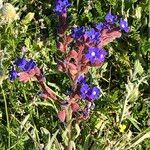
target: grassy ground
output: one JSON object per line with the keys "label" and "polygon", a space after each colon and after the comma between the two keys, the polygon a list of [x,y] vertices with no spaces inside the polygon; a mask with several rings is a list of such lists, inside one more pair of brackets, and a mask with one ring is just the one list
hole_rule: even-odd
{"label": "grassy ground", "polygon": [[[101,69],[94,69],[90,70],[89,77],[91,81],[100,86],[103,92],[101,98],[96,102],[90,118],[78,126],[77,123],[74,129],[74,133],[77,138],[73,140],[77,150],[110,150],[108,149],[117,150],[135,149],[138,150],[150,150],[150,88],[148,84],[150,80],[150,49],[148,23],[149,23],[148,0],[83,0],[72,0],[73,4],[69,10],[69,18],[70,28],[74,25],[89,25],[93,23],[102,21],[107,12],[111,9],[115,15],[127,17],[130,28],[130,32],[125,34],[119,39],[104,48],[109,51],[109,56]],[[39,88],[35,81],[31,81],[24,84],[17,80],[11,82],[8,78],[8,71],[15,58],[22,55],[21,47],[26,46],[27,49],[26,56],[35,60],[42,69],[47,80],[47,83],[56,93],[65,98],[65,94],[70,85],[68,77],[63,73],[59,72],[57,69],[56,59],[61,57],[57,51],[56,44],[57,37],[56,33],[57,27],[57,19],[53,12],[53,1],[47,0],[4,0],[4,3],[9,2],[15,7],[17,14],[13,11],[3,14],[1,8],[0,23],[0,112],[0,150],[10,149],[15,150],[35,150],[39,149],[52,150],[59,150],[66,149],[65,144],[66,137],[65,132],[66,124],[59,121],[57,115],[59,107],[51,101],[45,101],[38,96]],[[12,21],[11,23],[6,23],[6,18],[2,21],[3,15],[7,15]]]}

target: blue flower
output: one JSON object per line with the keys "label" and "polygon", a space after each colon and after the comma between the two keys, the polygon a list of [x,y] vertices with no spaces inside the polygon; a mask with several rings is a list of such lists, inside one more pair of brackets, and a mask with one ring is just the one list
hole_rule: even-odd
{"label": "blue flower", "polygon": [[72,36],[73,38],[78,39],[84,35],[85,31],[84,32],[84,27],[76,27],[72,29]]}
{"label": "blue flower", "polygon": [[117,20],[117,16],[116,15],[112,15],[110,11],[109,13],[107,13],[106,17],[105,15],[105,20],[109,23],[111,24],[116,22]]}
{"label": "blue flower", "polygon": [[9,78],[11,81],[16,79],[18,77],[17,72],[14,68],[15,67],[12,67],[9,72]]}
{"label": "blue flower", "polygon": [[55,3],[55,9],[54,10],[57,15],[62,15],[66,13],[67,13],[67,8],[71,5],[68,0],[56,0]]}
{"label": "blue flower", "polygon": [[122,19],[121,17],[120,19],[120,29],[126,31],[124,32],[128,32],[129,31],[128,22],[127,21]]}
{"label": "blue flower", "polygon": [[80,75],[79,77],[78,75],[77,82],[79,84],[81,84],[86,83],[86,79],[84,75]]}
{"label": "blue flower", "polygon": [[36,64],[32,58],[25,66],[24,68],[25,70],[24,71],[28,72],[32,69],[36,67]]}
{"label": "blue flower", "polygon": [[24,57],[20,58],[17,58],[17,59],[14,64],[18,67],[23,70],[26,70],[24,69],[26,65],[28,62]]}
{"label": "blue flower", "polygon": [[89,101],[93,101],[99,98],[100,94],[100,89],[99,88],[95,86],[91,88],[88,84],[84,83],[84,85],[83,83],[80,89],[80,94],[81,98]]}
{"label": "blue flower", "polygon": [[97,48],[92,47],[88,48],[88,53],[84,56],[86,56],[86,58],[90,60],[92,64],[95,63],[99,56],[99,53],[98,48]]}
{"label": "blue flower", "polygon": [[100,62],[104,62],[106,57],[107,53],[104,49],[99,49],[99,54],[98,61]]}
{"label": "blue flower", "polygon": [[27,58],[23,57],[22,58],[18,58],[15,62],[14,64],[18,67],[24,71],[28,72],[32,69],[36,67],[36,64],[32,59],[29,61],[25,59]]}
{"label": "blue flower", "polygon": [[99,30],[100,31],[102,31],[104,27],[104,23],[100,22],[101,23],[97,23],[95,26],[95,28]]}
{"label": "blue flower", "polygon": [[90,30],[85,32],[85,34],[89,39],[90,42],[98,43],[100,40],[100,33],[94,30],[96,29],[92,28]]}
{"label": "blue flower", "polygon": [[107,52],[105,50],[94,47],[89,47],[88,49],[88,53],[84,56],[88,59],[89,59],[89,60],[93,65],[96,61],[100,62],[103,62],[104,61],[107,54]]}
{"label": "blue flower", "polygon": [[82,99],[85,99],[87,96],[87,94],[90,88],[88,84],[83,84],[80,89],[80,95]]}
{"label": "blue flower", "polygon": [[95,86],[95,87],[90,88],[90,89],[87,94],[88,95],[87,98],[88,100],[93,101],[99,98],[100,94],[100,89]]}

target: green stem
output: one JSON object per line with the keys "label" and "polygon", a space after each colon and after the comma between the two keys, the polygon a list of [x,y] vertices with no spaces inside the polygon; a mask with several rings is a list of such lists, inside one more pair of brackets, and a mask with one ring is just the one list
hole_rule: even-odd
{"label": "green stem", "polygon": [[121,11],[122,15],[124,15],[124,0],[122,0],[122,4]]}
{"label": "green stem", "polygon": [[126,107],[128,102],[128,95],[124,101],[121,115],[120,120],[120,125],[122,121],[123,121],[125,112],[126,111]]}
{"label": "green stem", "polygon": [[72,131],[71,133],[72,129],[72,111],[70,107],[68,107],[66,119],[67,123],[67,127],[68,135],[67,133],[68,139],[68,143],[67,150],[72,150],[73,146],[72,145]]}
{"label": "green stem", "polygon": [[5,110],[7,123],[8,139],[8,150],[10,147],[10,131],[9,133],[10,129],[10,125],[8,113],[7,104],[5,93],[3,89],[2,84],[1,86],[2,92],[5,105]]}

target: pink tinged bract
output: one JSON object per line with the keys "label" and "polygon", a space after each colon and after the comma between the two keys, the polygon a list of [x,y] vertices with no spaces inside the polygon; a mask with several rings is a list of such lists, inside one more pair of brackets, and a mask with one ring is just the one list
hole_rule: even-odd
{"label": "pink tinged bract", "polygon": [[64,122],[66,117],[66,111],[64,110],[62,110],[58,112],[58,117],[61,122]]}
{"label": "pink tinged bract", "polygon": [[33,77],[35,76],[37,70],[33,69],[28,72],[22,72],[18,73],[19,79],[21,81],[26,83],[27,82]]}
{"label": "pink tinged bract", "polygon": [[58,42],[57,44],[57,48],[63,53],[67,52],[66,51],[66,48],[62,42]]}
{"label": "pink tinged bract", "polygon": [[73,112],[77,112],[80,108],[79,104],[74,102],[73,101],[70,105]]}
{"label": "pink tinged bract", "polygon": [[121,37],[121,33],[119,28],[115,28],[111,30],[107,29],[103,29],[101,35],[101,41],[98,46],[100,48],[104,47],[104,46],[113,41],[117,38],[120,38]]}

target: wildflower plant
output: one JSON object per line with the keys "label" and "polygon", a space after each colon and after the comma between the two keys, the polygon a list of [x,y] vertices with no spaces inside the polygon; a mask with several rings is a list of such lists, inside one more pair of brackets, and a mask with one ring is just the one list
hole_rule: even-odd
{"label": "wildflower plant", "polygon": [[[48,86],[46,77],[41,66],[39,66],[38,61],[26,55],[28,48],[24,47],[22,49],[23,54],[15,59],[13,61],[9,69],[9,78],[13,83],[16,79],[24,83],[28,82],[33,80],[37,82],[40,88],[40,92],[37,94],[39,98],[47,100],[49,99],[57,104],[58,108],[57,117],[64,126],[65,130],[62,135],[65,139],[64,143],[68,150],[72,150],[75,146],[74,141],[79,135],[80,133],[74,134],[75,130],[80,131],[80,125],[85,121],[89,119],[91,115],[97,101],[100,101],[103,96],[103,90],[99,84],[93,84],[96,82],[90,82],[89,76],[91,68],[99,69],[103,67],[109,56],[109,52],[108,48],[106,48],[108,44],[121,37],[123,32],[125,34],[130,31],[127,19],[123,19],[123,16],[121,17],[114,14],[110,11],[107,13],[105,15],[102,22],[96,22],[90,25],[84,25],[80,26],[76,25],[70,27],[69,22],[68,10],[72,7],[71,1],[67,0],[55,0],[54,5],[53,11],[54,15],[58,18],[57,31],[57,38],[56,42],[57,50],[58,54],[61,54],[61,58],[57,58],[57,70],[66,74],[70,82],[70,88],[63,98],[56,93],[50,86]],[[126,104],[123,109],[123,113],[120,120],[120,132],[122,133],[126,130],[126,126],[123,124],[121,124],[123,119],[126,118],[128,112],[127,107],[129,103],[129,97],[127,97]],[[34,17],[34,13],[29,13],[21,23],[24,26],[21,28],[27,27],[27,26],[31,21]],[[13,13],[16,15],[15,9],[13,9]],[[28,28],[25,28],[25,33]]]}
{"label": "wildflower plant", "polygon": [[110,11],[108,14],[106,14],[104,22],[99,22],[92,26],[72,27],[70,35],[66,32],[68,27],[67,20],[68,19],[67,12],[71,4],[68,0],[63,1],[61,0],[55,0],[54,12],[59,19],[58,26],[58,33],[57,33],[59,37],[57,43],[57,47],[59,51],[63,54],[64,58],[63,60],[58,60],[58,70],[63,72],[67,74],[71,82],[71,90],[69,96],[64,100],[60,99],[46,84],[46,80],[36,62],[32,59],[28,59],[24,56],[15,60],[9,72],[10,76],[10,80],[14,80],[18,77],[20,81],[25,82],[29,81],[31,78],[35,77],[40,85],[42,90],[40,96],[47,99],[48,98],[52,99],[60,104],[61,109],[58,113],[58,118],[63,122],[67,122],[68,135],[68,147],[72,147],[72,140],[71,129],[73,118],[75,118],[76,122],[80,123],[80,122],[89,118],[91,109],[94,104],[95,100],[99,100],[102,93],[100,87],[96,85],[92,85],[88,83],[87,78],[88,78],[87,74],[92,67],[100,68],[107,59],[109,53],[103,48],[108,44],[117,38],[121,38],[121,29],[128,33],[129,29],[127,22],[121,18],[120,21],[120,25],[117,24],[118,20],[116,15],[112,15]]}

